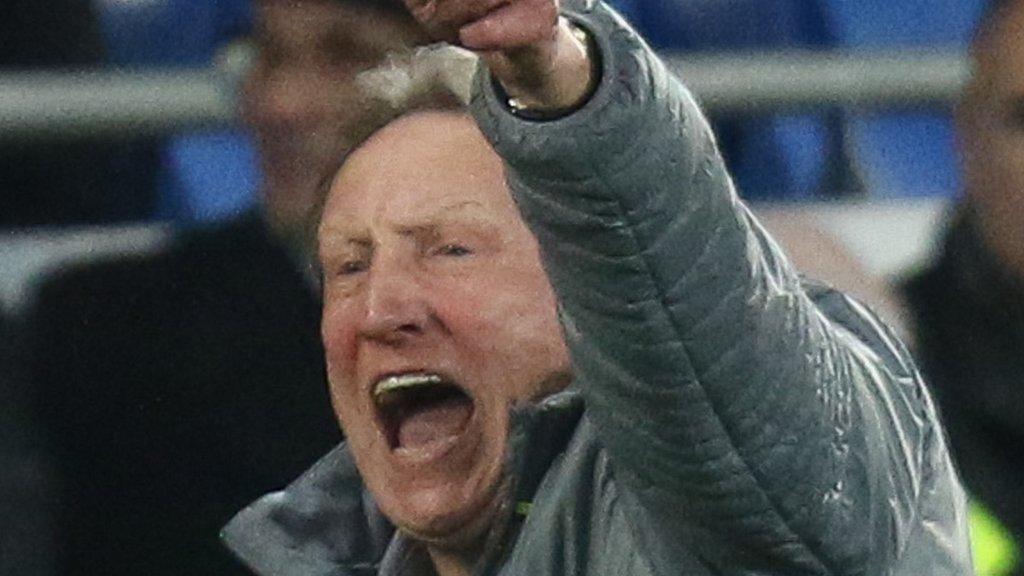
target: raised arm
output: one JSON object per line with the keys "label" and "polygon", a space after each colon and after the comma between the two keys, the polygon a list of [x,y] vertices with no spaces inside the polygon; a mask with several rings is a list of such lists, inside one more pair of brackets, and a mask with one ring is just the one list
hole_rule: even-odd
{"label": "raised arm", "polygon": [[[902,574],[917,557],[929,567],[935,541],[945,542],[952,575],[963,565],[957,551],[963,536],[955,526],[963,503],[930,402],[902,346],[863,307],[832,291],[806,288],[778,248],[736,196],[708,126],[690,95],[632,31],[603,5],[580,1],[563,12],[595,41],[590,60],[601,62],[595,91],[588,95],[589,67],[580,65],[581,45],[535,0],[514,0],[493,11],[478,2],[481,13],[447,28],[452,38],[484,53],[490,70],[480,74],[473,106],[479,124],[506,163],[508,181],[523,215],[540,241],[546,268],[559,298],[577,377],[588,401],[588,413],[622,480],[640,504],[636,511],[659,527],[651,557],[669,568],[684,539],[706,564],[760,574]],[[458,2],[411,1],[424,22]],[[543,17],[520,16],[523,27],[509,26],[514,13],[526,5]],[[517,116],[509,108],[509,94],[530,110]],[[920,536],[926,525],[938,538]]]}

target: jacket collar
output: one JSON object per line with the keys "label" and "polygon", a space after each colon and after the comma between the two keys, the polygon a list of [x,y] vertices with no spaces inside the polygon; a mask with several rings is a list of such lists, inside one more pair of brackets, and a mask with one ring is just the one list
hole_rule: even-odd
{"label": "jacket collar", "polygon": [[[423,551],[412,541],[395,530],[379,511],[362,482],[346,444],[341,444],[285,489],[265,496],[238,513],[223,530],[221,536],[226,546],[243,562],[259,574],[266,576],[348,575],[381,574],[387,576],[411,576],[422,574]],[[512,413],[507,464],[510,496],[499,516],[503,521],[497,523],[488,538],[478,574],[489,573],[503,561],[514,540],[514,535],[542,479],[552,463],[565,449],[583,414],[583,400],[578,390],[571,388],[540,401],[514,408]]]}

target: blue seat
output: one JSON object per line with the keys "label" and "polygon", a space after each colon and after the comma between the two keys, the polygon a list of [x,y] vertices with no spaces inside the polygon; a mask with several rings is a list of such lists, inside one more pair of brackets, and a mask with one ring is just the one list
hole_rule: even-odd
{"label": "blue seat", "polygon": [[[828,48],[832,42],[816,0],[620,0],[615,3],[655,48],[665,51],[701,52],[714,51],[733,51],[740,52]],[[754,200],[791,200],[818,197],[828,192],[829,165],[838,147],[833,145],[838,127],[838,116],[828,113],[794,115],[711,117],[720,145],[742,196]]]}
{"label": "blue seat", "polygon": [[218,47],[248,30],[251,19],[251,8],[249,0],[95,0],[94,4],[105,40],[109,63],[124,67],[206,67]]}
{"label": "blue seat", "polygon": [[164,148],[162,162],[165,169],[164,189],[158,209],[158,218],[186,225],[216,221],[232,217],[254,205],[259,182],[258,170],[255,152],[249,138],[235,131],[219,131],[179,135],[169,140]]}
{"label": "blue seat", "polygon": [[937,46],[952,47],[965,46],[969,41],[981,10],[988,0],[930,0],[926,2],[901,2],[890,0],[822,0],[828,22],[838,43],[842,46],[857,50],[868,50],[878,48],[925,48]]}
{"label": "blue seat", "polygon": [[706,51],[793,48],[820,48],[831,43],[816,0],[625,0],[627,13],[653,47],[691,51]]}
{"label": "blue seat", "polygon": [[[877,114],[850,114],[845,123],[848,150],[853,157],[859,178],[871,196],[880,198],[954,195],[960,186],[951,115],[948,111],[896,111]],[[829,25],[840,48],[856,52],[899,49],[965,49],[985,0],[931,0],[927,2],[904,2],[889,0],[823,0]]]}
{"label": "blue seat", "polygon": [[[96,7],[106,44],[108,63],[123,68],[207,68],[220,47],[245,33],[251,25],[251,5],[249,0],[95,0]],[[159,148],[152,156],[160,159],[155,179],[158,198],[154,218],[185,226],[222,219],[246,210],[256,203],[255,191],[258,179],[250,142],[240,130],[213,133],[179,134],[153,144]]]}

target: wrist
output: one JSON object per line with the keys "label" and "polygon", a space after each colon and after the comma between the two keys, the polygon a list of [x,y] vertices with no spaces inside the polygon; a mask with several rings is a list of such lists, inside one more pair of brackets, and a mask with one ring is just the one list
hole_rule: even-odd
{"label": "wrist", "polygon": [[596,46],[587,32],[561,18],[553,39],[548,45],[541,47],[532,47],[511,53],[495,54],[487,58],[493,76],[510,109],[519,116],[543,119],[560,117],[578,108],[588,100],[598,82],[600,73]]}

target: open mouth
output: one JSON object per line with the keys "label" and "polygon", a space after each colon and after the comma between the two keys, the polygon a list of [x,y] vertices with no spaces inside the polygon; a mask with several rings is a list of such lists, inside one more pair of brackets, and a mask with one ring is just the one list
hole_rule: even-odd
{"label": "open mouth", "polygon": [[474,411],[473,399],[459,386],[439,375],[430,373],[407,373],[387,376],[378,381],[373,388],[373,400],[391,449],[420,450],[455,439],[466,430]]}

